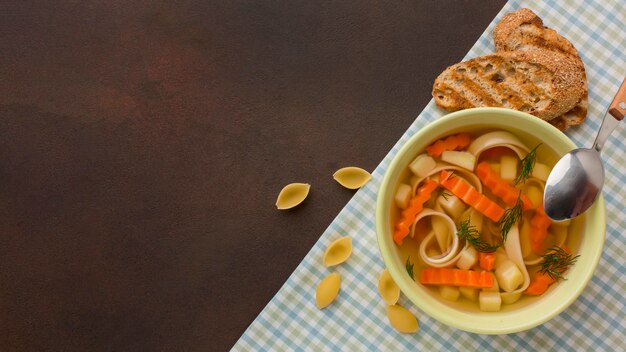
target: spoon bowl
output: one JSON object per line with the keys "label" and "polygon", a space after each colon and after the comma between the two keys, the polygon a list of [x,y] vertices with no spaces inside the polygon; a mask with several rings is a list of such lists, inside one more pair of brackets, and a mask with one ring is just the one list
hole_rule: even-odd
{"label": "spoon bowl", "polygon": [[544,203],[546,214],[555,221],[563,221],[577,216],[590,207],[596,200],[602,188],[604,180],[604,171],[600,155],[596,150],[580,148],[570,152],[560,159],[553,169],[546,183]]}
{"label": "spoon bowl", "polygon": [[626,114],[626,79],[624,81],[605,115],[602,124],[592,148],[590,149],[578,148],[564,155],[553,168],[546,182],[543,202],[546,215],[556,221],[564,221],[575,217],[586,211],[594,203],[601,191],[604,181],[604,170],[600,153],[607,139],[611,133]]}

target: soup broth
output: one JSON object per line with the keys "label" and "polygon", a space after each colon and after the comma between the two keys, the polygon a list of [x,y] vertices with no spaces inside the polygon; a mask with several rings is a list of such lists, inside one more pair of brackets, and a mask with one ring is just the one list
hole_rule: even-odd
{"label": "soup broth", "polygon": [[[424,150],[416,151],[415,158],[403,171],[395,187],[396,197],[391,210],[392,231],[402,261],[414,264],[414,278],[417,284],[424,285],[434,297],[458,309],[473,311],[504,311],[516,309],[540,299],[559,283],[544,269],[559,268],[556,277],[566,273],[562,266],[549,266],[556,255],[558,260],[574,259],[580,243],[579,235],[585,220],[584,215],[568,223],[553,223],[543,212],[542,197],[547,175],[558,159],[558,154],[532,136],[518,131],[502,131],[477,128],[469,131],[457,131],[438,138]],[[552,280],[543,292],[538,291],[536,282],[541,276],[549,276]],[[458,279],[463,275],[482,279],[477,282]],[[493,263],[489,264],[491,260],[481,260],[493,256]]]}

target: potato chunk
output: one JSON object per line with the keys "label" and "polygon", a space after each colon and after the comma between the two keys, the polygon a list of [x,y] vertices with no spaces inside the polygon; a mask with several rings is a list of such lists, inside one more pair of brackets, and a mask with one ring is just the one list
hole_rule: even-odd
{"label": "potato chunk", "polygon": [[513,156],[505,155],[501,157],[501,161],[500,176],[503,180],[512,181],[517,177],[517,173],[518,159]]}
{"label": "potato chunk", "polygon": [[443,285],[445,286],[440,286],[439,290],[442,297],[447,300],[452,301],[457,301],[460,295],[460,291],[458,287]]}
{"label": "potato chunk", "polygon": [[486,292],[484,291],[479,293],[479,303],[481,311],[489,311],[491,312],[500,311],[501,305],[501,298],[499,292]]}
{"label": "potato chunk", "polygon": [[411,197],[411,190],[412,192],[411,186],[410,186],[406,184],[400,184],[397,190],[394,198],[395,202],[398,207],[398,208],[403,209],[407,208],[409,202]]}
{"label": "potato chunk", "polygon": [[478,301],[478,298],[479,290],[475,288],[467,287],[459,287],[460,294],[467,299],[471,301]]}
{"label": "potato chunk", "polygon": [[468,152],[462,151],[444,151],[441,156],[442,160],[451,164],[459,166],[471,171],[473,170],[475,165],[476,159],[474,154]]}
{"label": "potato chunk", "polygon": [[524,278],[520,270],[514,262],[510,260],[503,261],[496,269],[495,274],[499,285],[505,292],[512,292],[524,282]]}
{"label": "potato chunk", "polygon": [[419,154],[413,161],[409,166],[410,170],[416,175],[420,177],[426,177],[430,171],[431,171],[435,168],[436,164],[435,160],[431,157],[426,154]]}

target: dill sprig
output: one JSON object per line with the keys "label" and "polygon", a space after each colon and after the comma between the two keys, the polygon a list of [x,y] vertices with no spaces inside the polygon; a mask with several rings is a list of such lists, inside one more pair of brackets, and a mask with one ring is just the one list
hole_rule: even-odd
{"label": "dill sprig", "polygon": [[446,192],[445,190],[441,192],[441,196],[447,201],[450,199],[448,198],[452,196],[452,194],[447,191]]}
{"label": "dill sprig", "polygon": [[517,223],[521,219],[522,215],[522,210],[521,191],[519,192],[516,203],[513,207],[506,209],[504,214],[500,220],[499,219],[499,223],[502,233],[502,239],[503,243],[505,242],[508,234],[513,225]]}
{"label": "dill sprig", "polygon": [[414,279],[414,265],[410,260],[410,255],[407,259],[405,266],[406,266],[406,270],[409,276],[413,279]]}
{"label": "dill sprig", "polygon": [[548,274],[552,279],[556,280],[561,279],[566,280],[562,274],[572,265],[577,261],[579,255],[573,256],[562,248],[556,246],[549,249],[548,253],[543,256],[544,260],[539,271],[545,274]]}
{"label": "dill sprig", "polygon": [[535,164],[536,156],[536,152],[538,148],[543,143],[540,143],[532,149],[519,163],[520,169],[520,174],[515,178],[514,183],[516,185],[521,182],[525,183],[527,179],[531,176]]}
{"label": "dill sprig", "polygon": [[480,238],[480,234],[474,225],[470,225],[470,219],[468,218],[467,220],[463,221],[459,224],[459,228],[457,232],[457,236],[461,239],[471,244],[477,251],[482,252],[492,252],[496,250],[500,245],[500,244],[493,246],[488,243],[484,241]]}

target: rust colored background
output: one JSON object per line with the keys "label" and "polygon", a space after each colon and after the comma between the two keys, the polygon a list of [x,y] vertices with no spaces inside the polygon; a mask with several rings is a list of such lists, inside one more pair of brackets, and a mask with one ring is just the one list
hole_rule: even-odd
{"label": "rust colored background", "polygon": [[[341,166],[356,165],[372,171],[429,100],[432,81],[447,65],[460,61],[505,1],[401,1],[391,4],[372,1],[11,1],[0,5],[0,351],[218,351],[229,349],[279,288],[353,193],[338,186],[330,175]],[[296,210],[284,212],[274,210],[275,197],[283,185],[292,182],[311,182],[311,196]]]}

